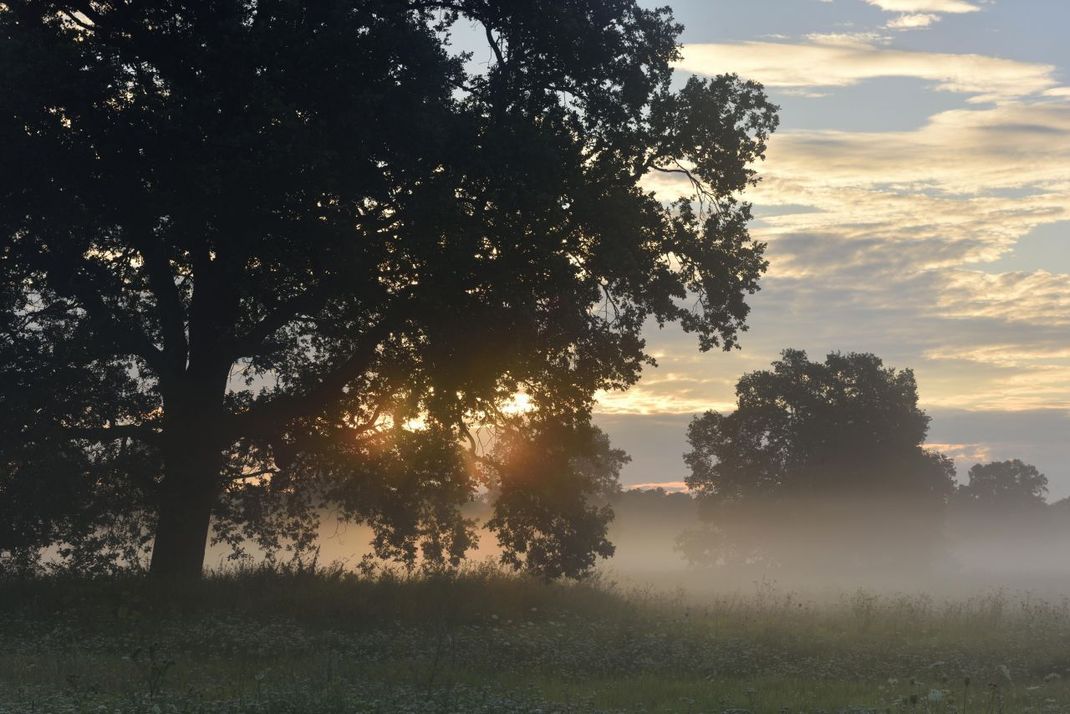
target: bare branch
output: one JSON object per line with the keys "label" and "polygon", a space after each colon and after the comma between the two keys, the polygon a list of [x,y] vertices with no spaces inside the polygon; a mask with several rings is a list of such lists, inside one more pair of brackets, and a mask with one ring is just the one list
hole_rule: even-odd
{"label": "bare branch", "polygon": [[280,473],[280,469],[268,468],[267,468],[252,472],[242,472],[229,477],[229,481],[235,482],[253,478],[257,478],[268,475],[275,475]]}
{"label": "bare branch", "polygon": [[506,62],[501,50],[500,46],[493,36],[492,32],[489,26],[484,21],[483,25],[486,37],[499,65],[503,67],[506,67]]}
{"label": "bare branch", "polygon": [[144,262],[151,289],[156,299],[157,310],[164,341],[164,357],[176,373],[182,371],[186,365],[189,347],[186,336],[185,319],[185,310],[170,262],[157,243],[147,239],[135,241]]}

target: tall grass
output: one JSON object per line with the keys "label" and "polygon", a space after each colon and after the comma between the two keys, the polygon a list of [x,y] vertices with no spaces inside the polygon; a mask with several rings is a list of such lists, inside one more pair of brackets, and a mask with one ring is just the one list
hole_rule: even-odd
{"label": "tall grass", "polygon": [[735,708],[753,711],[838,711],[853,706],[874,711],[1070,711],[1070,691],[1062,683],[1070,665],[1070,603],[999,591],[961,600],[856,591],[820,598],[781,589],[766,580],[743,593],[697,597],[686,592],[621,586],[599,578],[578,583],[545,583],[483,565],[450,574],[413,575],[388,571],[369,578],[331,568],[245,569],[214,573],[199,583],[163,586],[145,579],[83,580],[60,578],[0,581],[0,712],[45,711],[721,711]]}

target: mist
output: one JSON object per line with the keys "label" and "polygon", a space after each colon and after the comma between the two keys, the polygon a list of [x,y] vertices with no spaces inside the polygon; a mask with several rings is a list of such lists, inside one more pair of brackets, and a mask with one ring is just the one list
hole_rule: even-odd
{"label": "mist", "polygon": [[710,592],[747,594],[762,584],[817,597],[863,589],[888,594],[922,594],[957,599],[988,591],[1027,592],[1046,599],[1061,599],[1070,584],[1070,569],[1066,557],[1070,543],[1070,511],[1065,503],[1045,504],[1028,509],[994,512],[952,503],[934,514],[921,512],[910,504],[885,501],[875,509],[857,501],[812,500],[760,513],[735,514],[731,519],[734,532],[747,532],[751,543],[761,544],[749,557],[733,558],[718,552],[716,525],[700,518],[701,502],[687,495],[652,491],[626,491],[615,504],[617,514],[609,533],[618,551],[599,570],[628,583],[667,589],[682,588],[698,597]]}
{"label": "mist", "polygon": [[[717,524],[704,518],[702,501],[691,495],[656,489],[631,489],[607,499],[615,514],[608,531],[616,553],[598,564],[591,576],[605,582],[662,595],[676,594],[698,602],[714,595],[750,595],[767,588],[822,602],[861,590],[882,595],[921,595],[956,601],[995,592],[1059,601],[1070,588],[1070,507],[1064,502],[998,512],[952,503],[935,513],[919,513],[915,504],[883,502],[876,511],[857,501],[813,499],[760,512],[738,513],[730,518],[733,532],[746,533],[754,548],[745,558],[719,549]],[[369,525],[349,523],[324,510],[313,550],[316,564],[356,571],[363,565],[404,574],[405,566],[373,557],[374,532]],[[493,533],[479,526],[475,545],[461,568],[490,563],[499,568],[502,551]],[[206,566],[217,570],[261,563],[262,553],[250,546],[245,560],[231,560],[229,547],[217,544],[209,548]],[[468,508],[466,515],[484,522],[491,509],[479,501]]]}

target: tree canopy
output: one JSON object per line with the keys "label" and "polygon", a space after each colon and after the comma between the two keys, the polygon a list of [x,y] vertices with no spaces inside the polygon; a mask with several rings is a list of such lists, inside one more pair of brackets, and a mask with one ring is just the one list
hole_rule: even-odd
{"label": "tree canopy", "polygon": [[[720,550],[745,559],[789,546],[792,551],[808,546],[827,551],[831,559],[844,559],[842,548],[854,538],[907,544],[916,535],[932,536],[928,515],[947,500],[954,490],[954,465],[949,459],[924,447],[930,418],[918,406],[917,388],[912,371],[887,368],[876,355],[831,353],[823,363],[810,361],[805,352],[787,349],[771,368],[743,375],[736,387],[738,410],[726,415],[711,411],[695,418],[689,426],[688,485],[705,503],[705,515],[719,530]],[[701,547],[701,541],[689,540],[687,548]]]}
{"label": "tree canopy", "polygon": [[[642,325],[675,321],[697,336],[701,349],[734,347],[765,264],[762,246],[748,238],[749,206],[741,200],[778,118],[759,85],[729,75],[670,86],[680,29],[666,9],[646,10],[633,0],[448,0],[171,0],[150,3],[13,0],[0,4],[0,128],[5,136],[0,184],[0,558],[11,567],[31,567],[42,547],[62,543],[73,566],[111,568],[138,563],[151,548],[153,572],[188,576],[200,573],[210,522],[217,538],[301,542],[317,507],[328,500],[376,528],[382,554],[455,560],[466,549],[466,526],[456,509],[504,467],[479,449],[471,430],[520,423],[534,444],[552,429],[572,430],[582,442],[596,390],[627,388],[652,360],[643,348]],[[517,479],[493,525],[504,535],[508,562],[553,574],[578,574],[591,562],[578,552],[604,553],[604,518],[580,499],[521,497],[518,490],[566,489],[554,479]],[[490,62],[483,65],[452,49],[451,32],[469,22],[485,34]],[[651,172],[678,174],[693,193],[671,206],[642,187]],[[561,516],[587,523],[561,560]],[[503,409],[520,392],[532,407],[520,421]],[[563,480],[578,494],[589,488],[580,476]]]}
{"label": "tree canopy", "polygon": [[964,504],[983,507],[984,509],[1017,511],[1045,505],[1049,479],[1034,466],[1017,459],[984,464],[976,464],[968,471],[968,482],[959,487],[956,493],[957,499]]}

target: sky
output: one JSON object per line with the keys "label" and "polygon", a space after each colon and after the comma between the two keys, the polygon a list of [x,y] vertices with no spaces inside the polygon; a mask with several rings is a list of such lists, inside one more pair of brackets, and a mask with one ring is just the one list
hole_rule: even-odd
{"label": "sky", "polygon": [[[700,353],[695,339],[674,328],[647,330],[648,347],[659,361],[631,391],[600,396],[596,420],[634,459],[621,476],[625,484],[678,484],[684,477],[685,426],[695,412],[734,409],[734,384],[743,373],[766,367],[786,347],[805,349],[816,360],[831,351],[875,352],[890,366],[915,370],[922,407],[933,417],[928,443],[956,459],[961,480],[974,462],[1018,458],[1037,465],[1051,480],[1051,500],[1070,496],[1070,46],[1064,39],[1070,20],[1070,3],[1063,0],[671,0],[674,15],[685,27],[678,79],[732,72],[764,83],[773,101],[781,106],[781,127],[771,142],[760,185],[748,194],[757,215],[751,235],[767,244],[770,263],[739,351]],[[669,198],[677,187],[651,179],[651,187]]]}

